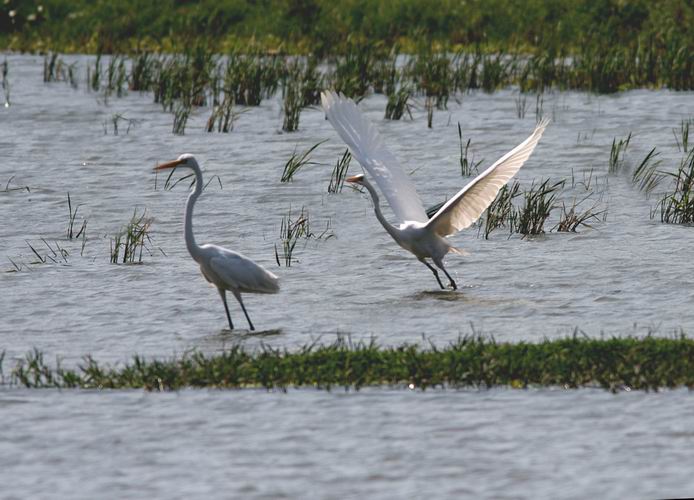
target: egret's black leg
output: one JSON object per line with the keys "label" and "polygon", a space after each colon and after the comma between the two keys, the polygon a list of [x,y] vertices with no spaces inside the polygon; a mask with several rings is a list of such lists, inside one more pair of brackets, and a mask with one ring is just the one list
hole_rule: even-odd
{"label": "egret's black leg", "polygon": [[240,293],[234,293],[234,294],[242,308],[248,322],[251,331],[254,331],[255,329],[247,312],[242,300],[241,295]]}
{"label": "egret's black leg", "polygon": [[234,329],[228,307],[225,290],[219,288],[219,292],[221,296],[225,309],[230,329],[230,331]]}
{"label": "egret's black leg", "polygon": [[449,280],[450,283],[449,283],[453,290],[457,290],[457,284],[446,270],[441,261],[437,262],[435,260],[435,263],[445,274]]}
{"label": "egret's black leg", "polygon": [[433,273],[441,289],[445,289],[445,288],[441,281],[439,277],[438,271],[425,260],[424,259],[420,259],[420,263],[421,262],[427,266]]}

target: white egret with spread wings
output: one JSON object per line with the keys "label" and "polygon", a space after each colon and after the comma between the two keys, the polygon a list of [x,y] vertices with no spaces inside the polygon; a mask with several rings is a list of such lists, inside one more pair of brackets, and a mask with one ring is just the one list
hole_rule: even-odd
{"label": "white egret with spread wings", "polygon": [[[463,253],[448,242],[446,238],[473,224],[494,200],[501,189],[518,171],[530,156],[548,124],[546,120],[541,121],[528,138],[476,177],[444,204],[432,217],[428,217],[414,186],[394,155],[384,145],[376,129],[365,117],[352,100],[326,90],[322,95],[322,106],[330,123],[350,149],[353,156],[376,182],[399,222],[398,227],[388,222],[381,211],[378,194],[363,174],[350,177],[345,180],[364,186],[372,197],[376,216],[385,229],[400,246],[411,253],[432,271],[440,287],[444,289],[436,267],[444,272],[452,289],[458,286],[443,266],[443,259],[448,252]],[[433,261],[433,267],[426,259]]]}
{"label": "white egret with spread wings", "polygon": [[184,236],[187,248],[192,258],[199,264],[201,272],[207,281],[217,288],[224,305],[230,329],[234,329],[226,298],[226,290],[231,291],[241,306],[250,328],[255,330],[242,300],[241,293],[252,293],[273,294],[279,291],[278,277],[242,254],[230,250],[213,244],[198,245],[193,234],[192,219],[194,205],[203,190],[203,181],[201,169],[193,155],[183,154],[176,160],[159,165],[153,169],[157,171],[179,167],[192,169],[195,175],[195,186],[188,198],[185,211]]}

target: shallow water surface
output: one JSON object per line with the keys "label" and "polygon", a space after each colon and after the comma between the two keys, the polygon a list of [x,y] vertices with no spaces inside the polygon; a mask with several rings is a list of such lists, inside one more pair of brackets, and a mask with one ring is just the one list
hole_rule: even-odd
{"label": "shallow water surface", "polygon": [[329,499],[456,498],[670,498],[690,495],[694,488],[691,469],[694,432],[684,409],[692,406],[689,391],[611,394],[600,390],[562,390],[418,391],[370,389],[355,393],[291,390],[286,394],[257,391],[183,391],[176,393],[0,390],[0,409],[6,431],[0,437],[0,475],[3,498],[320,498]]}
{"label": "shallow water surface", "polygon": [[[655,145],[662,152],[663,168],[674,168],[680,158],[671,129],[694,112],[692,93],[646,90],[602,96],[570,92],[546,94],[542,111],[554,121],[518,177],[525,183],[545,177],[590,183],[598,209],[607,209],[607,220],[577,233],[552,233],[536,238],[507,237],[502,229],[485,242],[473,227],[451,239],[470,253],[468,257],[448,256],[447,266],[462,288],[458,293],[440,292],[428,270],[390,240],[373,215],[369,198],[348,188],[336,196],[326,194],[332,166],[345,147],[317,109],[303,111],[299,133],[281,134],[280,101],[270,100],[242,115],[231,134],[204,133],[207,108],[195,112],[183,137],[171,134],[171,118],[146,94],[131,93],[121,100],[41,80],[42,59],[31,56],[9,56],[13,105],[0,111],[1,152],[0,183],[31,188],[0,194],[4,220],[0,229],[0,270],[12,270],[11,258],[23,271],[1,274],[3,316],[0,331],[10,358],[34,346],[67,358],[88,353],[100,359],[119,360],[134,353],[160,355],[196,348],[219,349],[229,341],[259,341],[251,336],[227,334],[222,304],[213,288],[208,287],[185,250],[181,232],[187,182],[165,192],[150,168],[183,152],[196,153],[209,178],[216,176],[199,201],[195,215],[196,239],[240,250],[281,275],[282,293],[276,296],[247,296],[246,303],[257,328],[277,335],[263,336],[263,341],[292,347],[321,337],[328,342],[340,333],[390,344],[418,341],[422,334],[442,344],[474,329],[503,340],[535,339],[568,334],[578,327],[590,334],[640,334],[650,329],[666,334],[694,324],[693,296],[694,274],[687,269],[694,233],[690,228],[660,224],[649,217],[655,202],[632,188],[626,175],[606,176],[611,140],[634,132],[626,162],[636,163]],[[419,112],[414,122],[383,121],[384,98],[370,96],[361,105],[409,172],[425,203],[432,204],[450,196],[466,182],[458,172],[457,121],[472,140],[473,153],[487,165],[524,139],[534,127],[535,115],[530,108],[524,120],[516,117],[515,91],[469,94],[436,114],[433,131]],[[153,255],[145,255],[143,265],[110,265],[110,238],[127,222],[136,208],[153,217]],[[303,207],[309,210],[312,232],[319,233],[329,224],[330,239],[300,241],[292,268],[277,267],[274,256],[282,217],[291,207],[295,214]],[[314,161],[286,185],[278,182],[284,163],[296,147],[301,150],[322,139],[330,140],[316,150]],[[66,241],[68,191],[79,208],[77,224],[86,216],[88,240],[80,257],[81,242]],[[42,238],[69,251],[68,263],[37,265],[27,242],[47,254]],[[127,134],[114,136],[108,121],[117,113],[140,122]],[[238,325],[246,327],[240,310],[231,298],[232,314]],[[583,196],[579,186],[562,197]]]}
{"label": "shallow water surface", "polygon": [[[457,292],[439,291],[429,271],[393,243],[375,219],[369,198],[349,188],[337,195],[326,194],[332,166],[345,148],[317,108],[303,111],[299,133],[281,134],[280,101],[274,98],[242,115],[231,134],[207,134],[202,129],[210,110],[195,111],[183,137],[171,134],[172,118],[147,96],[132,92],[121,100],[41,80],[41,57],[9,55],[12,106],[0,109],[0,189],[26,186],[30,189],[0,192],[0,271],[0,349],[6,349],[5,368],[34,346],[69,365],[89,353],[102,362],[120,363],[134,355],[167,356],[193,349],[214,353],[234,342],[292,347],[345,335],[389,345],[426,340],[440,345],[474,330],[509,342],[563,336],[579,328],[590,334],[667,334],[694,326],[693,228],[660,224],[650,216],[655,203],[633,188],[627,175],[606,176],[611,140],[634,132],[626,162],[634,166],[656,145],[666,169],[674,170],[680,157],[671,129],[694,113],[692,93],[642,90],[601,97],[572,91],[545,94],[543,113],[554,121],[518,177],[526,186],[537,178],[569,179],[563,200],[585,196],[588,183],[598,210],[607,210],[606,220],[576,233],[551,233],[535,238],[508,237],[501,229],[485,242],[474,227],[451,239],[471,255],[447,258],[447,267],[461,286]],[[691,406],[688,391],[612,395],[601,391],[417,391],[374,389],[356,393],[297,391],[281,394],[258,391],[186,391],[170,394],[144,394],[140,392],[34,391],[0,389],[0,416],[7,431],[0,436],[0,474],[3,498],[111,496],[278,498],[414,498],[419,497],[650,498],[692,494],[692,435],[684,409]],[[468,181],[459,176],[457,121],[471,140],[475,157],[488,165],[530,135],[537,117],[531,108],[523,120],[516,116],[517,90],[467,94],[436,115],[430,131],[420,108],[413,121],[383,122],[384,97],[372,95],[360,104],[405,166],[427,205],[447,199]],[[280,275],[282,292],[275,296],[246,296],[245,302],[259,332],[228,331],[217,292],[208,287],[184,248],[182,226],[187,183],[166,192],[150,169],[185,152],[195,153],[211,182],[195,209],[195,229],[199,243],[218,243],[246,254]],[[153,217],[152,255],[145,254],[142,265],[110,265],[109,241],[138,209]],[[282,218],[290,210],[307,208],[314,233],[327,228],[332,237],[298,243],[292,268],[277,267],[274,255]],[[328,138],[291,184],[279,183],[283,165],[295,149],[300,151]],[[66,240],[68,192],[79,209],[77,224],[88,217],[86,244]],[[67,262],[36,264],[28,242],[43,254],[50,253],[41,239],[68,251]],[[113,135],[110,119],[117,113],[140,122],[126,134]],[[238,306],[229,299],[236,325],[246,326]]]}

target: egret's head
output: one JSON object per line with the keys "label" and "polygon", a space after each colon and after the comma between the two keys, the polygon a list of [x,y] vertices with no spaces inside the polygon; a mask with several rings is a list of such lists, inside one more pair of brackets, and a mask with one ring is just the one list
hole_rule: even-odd
{"label": "egret's head", "polygon": [[174,168],[179,167],[183,167],[194,168],[197,164],[195,157],[191,154],[186,153],[181,155],[175,160],[158,165],[153,169],[156,171]]}
{"label": "egret's head", "polygon": [[348,182],[361,185],[364,185],[365,179],[364,175],[362,174],[357,174],[359,175],[352,176],[345,179]]}

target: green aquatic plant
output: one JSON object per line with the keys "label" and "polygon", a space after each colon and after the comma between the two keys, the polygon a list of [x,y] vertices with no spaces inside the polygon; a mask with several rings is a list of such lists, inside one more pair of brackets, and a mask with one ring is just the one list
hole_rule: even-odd
{"label": "green aquatic plant", "polygon": [[101,85],[102,72],[101,61],[102,54],[97,52],[96,58],[93,71],[88,63],[87,68],[87,80],[88,88],[96,92],[100,91]]}
{"label": "green aquatic plant", "polygon": [[284,116],[282,130],[286,132],[292,132],[298,129],[301,111],[304,104],[305,96],[303,90],[303,82],[299,67],[291,71],[285,82],[283,89],[283,112]]}
{"label": "green aquatic plant", "polygon": [[292,181],[295,174],[302,168],[307,165],[314,165],[318,163],[311,161],[311,155],[319,146],[327,141],[326,139],[315,144],[307,150],[301,153],[297,152],[296,147],[292,155],[287,161],[284,166],[283,172],[281,177],[280,182],[288,182]]}
{"label": "green aquatic plant", "polygon": [[78,210],[81,205],[76,205],[73,211],[71,199],[69,192],[67,194],[67,199],[69,214],[68,225],[67,229],[66,234],[67,239],[79,238],[86,229],[87,223],[87,219],[83,219],[80,229],[75,233],[74,230],[74,226],[76,219]]}
{"label": "green aquatic plant", "polygon": [[565,183],[563,180],[552,184],[550,179],[546,179],[536,184],[534,181],[529,190],[523,192],[523,205],[517,208],[511,213],[510,226],[512,232],[519,233],[525,236],[530,235],[544,234],[544,225],[550,215],[552,210],[555,206],[556,198]]}
{"label": "green aquatic plant", "polygon": [[346,149],[333,168],[330,181],[327,189],[328,193],[338,193],[342,191],[352,157],[349,149]]}
{"label": "green aquatic plant", "polygon": [[489,206],[485,212],[484,219],[484,239],[489,239],[490,234],[497,229],[503,227],[507,227],[510,225],[515,208],[513,203],[514,199],[521,195],[520,186],[519,182],[514,180],[512,184],[507,184],[502,187],[494,201]]}
{"label": "green aquatic plant", "polygon": [[412,91],[406,86],[402,86],[396,91],[394,90],[387,94],[388,99],[385,111],[385,119],[392,120],[400,120],[406,112],[410,119],[412,120],[411,106],[409,102],[412,96]]}
{"label": "green aquatic plant", "polygon": [[625,390],[652,390],[681,387],[694,388],[694,365],[688,361],[694,357],[694,340],[683,335],[675,337],[612,337],[590,338],[577,332],[572,337],[534,342],[498,342],[493,339],[477,336],[463,337],[443,347],[407,344],[383,348],[374,342],[362,343],[341,337],[332,344],[311,344],[294,350],[278,349],[265,345],[254,351],[238,343],[221,352],[210,354],[195,351],[167,359],[135,357],[129,363],[113,365],[103,364],[88,356],[76,367],[50,366],[40,350],[34,349],[13,366],[4,383],[31,388],[52,388],[178,390],[186,387],[287,389],[293,387],[312,387],[329,390],[336,387],[357,389],[369,386],[391,386],[414,389],[471,387],[476,388],[506,387],[510,388],[551,387],[564,388],[596,387],[615,392]]}
{"label": "green aquatic plant", "polygon": [[626,138],[617,140],[617,138],[613,138],[610,154],[608,171],[610,174],[614,174],[620,171],[624,165],[624,157],[630,142],[632,136],[631,131]]}
{"label": "green aquatic plant", "polygon": [[174,112],[173,128],[172,130],[174,134],[179,135],[185,135],[185,128],[191,112],[191,108],[184,103],[180,103],[176,105]]}
{"label": "green aquatic plant", "polygon": [[125,227],[113,236],[110,243],[110,262],[114,264],[121,263],[142,263],[143,251],[147,251],[151,255],[151,245],[152,241],[150,234],[152,219],[146,216],[146,211],[139,215],[135,209],[132,217]]}
{"label": "green aquatic plant", "polygon": [[474,155],[469,156],[469,150],[471,142],[469,138],[463,148],[463,137],[460,122],[458,122],[458,132],[460,153],[459,162],[462,176],[470,176],[479,173],[479,167],[484,159],[474,162]]}
{"label": "green aquatic plant", "polygon": [[581,204],[591,197],[589,195],[580,201],[574,198],[569,206],[563,202],[561,208],[561,212],[559,220],[554,228],[558,232],[576,232],[580,226],[593,227],[588,223],[593,221],[600,222],[601,216],[605,216],[607,210],[598,210],[598,205],[596,204],[584,209],[580,208]]}
{"label": "green aquatic plant", "polygon": [[682,120],[679,129],[673,129],[672,131],[679,151],[687,153],[689,149],[689,135],[690,125],[694,123],[694,119],[690,119]]}
{"label": "green aquatic plant", "polygon": [[140,52],[134,56],[131,62],[131,68],[128,80],[130,90],[142,92],[151,90],[154,84],[155,76],[159,69],[159,60],[149,52]]}
{"label": "green aquatic plant", "polygon": [[662,182],[665,177],[665,175],[658,170],[662,161],[656,159],[660,154],[654,146],[635,170],[632,175],[632,183],[642,191],[648,195]]}
{"label": "green aquatic plant", "polygon": [[675,173],[668,172],[664,173],[673,180],[673,184],[672,189],[664,194],[659,203],[661,210],[661,221],[665,223],[678,224],[690,224],[694,223],[694,151],[691,151],[681,163]]}
{"label": "green aquatic plant", "polygon": [[247,108],[238,111],[235,109],[233,96],[229,94],[225,94],[221,103],[213,106],[211,115],[208,119],[206,126],[206,132],[213,132],[216,127],[217,132],[226,133],[233,131],[234,125],[241,115],[247,112]]}

